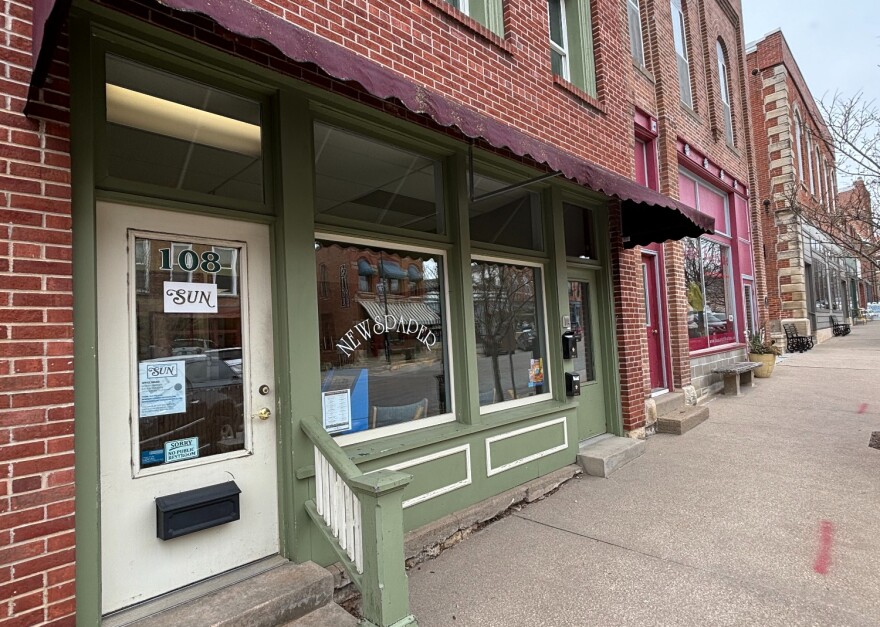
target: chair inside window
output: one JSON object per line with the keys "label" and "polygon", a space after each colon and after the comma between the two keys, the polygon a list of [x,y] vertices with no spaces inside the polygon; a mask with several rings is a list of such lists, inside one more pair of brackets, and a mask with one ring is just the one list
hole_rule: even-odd
{"label": "chair inside window", "polygon": [[384,407],[378,406],[372,406],[371,411],[370,428],[375,428],[387,426],[418,419],[426,416],[428,408],[428,399],[425,398],[415,403],[405,405]]}

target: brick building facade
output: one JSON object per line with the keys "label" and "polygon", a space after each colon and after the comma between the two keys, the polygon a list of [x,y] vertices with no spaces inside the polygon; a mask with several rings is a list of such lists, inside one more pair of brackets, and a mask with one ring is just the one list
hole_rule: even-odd
{"label": "brick building facade", "polygon": [[781,31],[775,31],[749,46],[747,57],[751,86],[751,107],[754,124],[756,195],[762,202],[763,239],[762,243],[767,269],[767,286],[771,332],[782,338],[782,324],[794,323],[801,333],[815,336],[821,341],[831,336],[830,314],[849,318],[851,304],[850,293],[854,277],[853,261],[817,229],[805,223],[791,208],[793,202],[831,212],[836,205],[837,181],[833,147],[822,139],[829,136],[825,123]]}
{"label": "brick building facade", "polygon": [[[752,256],[750,238],[760,235],[746,162],[751,151],[740,6],[730,2],[623,3],[613,0],[545,2],[229,2],[110,0],[95,3],[11,2],[4,4],[0,185],[3,321],[0,325],[0,624],[85,624],[274,553],[296,562],[350,560],[364,587],[403,565],[366,540],[362,555],[336,551],[309,510],[328,488],[327,462],[349,499],[397,498],[397,507],[378,508],[403,532],[417,528],[572,463],[581,441],[600,434],[643,436],[653,394],[693,388],[698,396],[713,390],[712,364],[738,359],[763,302],[762,258]],[[202,505],[219,491],[240,510],[240,519],[177,538],[156,522],[167,497],[185,495]],[[324,320],[352,320],[352,329],[338,329],[334,361]],[[389,478],[403,468],[410,475],[359,494],[365,482]],[[405,599],[405,577],[379,586]],[[581,396],[568,394],[567,373],[581,375]],[[335,436],[330,445],[309,426],[312,421]],[[411,290],[412,298],[387,298],[396,289]],[[384,617],[407,618],[399,603]],[[144,577],[132,582],[133,554]],[[323,257],[335,245],[353,252]]]}

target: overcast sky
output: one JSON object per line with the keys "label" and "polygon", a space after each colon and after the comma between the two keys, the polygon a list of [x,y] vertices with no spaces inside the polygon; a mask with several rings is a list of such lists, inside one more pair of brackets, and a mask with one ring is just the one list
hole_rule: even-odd
{"label": "overcast sky", "polygon": [[837,0],[831,3],[818,0],[742,0],[746,43],[756,41],[777,28],[781,29],[814,98],[818,101],[838,91],[850,95],[860,91],[880,104],[880,14],[880,3],[876,0]]}

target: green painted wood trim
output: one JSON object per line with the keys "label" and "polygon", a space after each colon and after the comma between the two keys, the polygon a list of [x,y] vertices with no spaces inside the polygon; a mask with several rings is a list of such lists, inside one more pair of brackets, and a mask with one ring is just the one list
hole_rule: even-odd
{"label": "green painted wood trim", "polygon": [[98,417],[97,306],[96,248],[92,111],[94,94],[90,29],[88,16],[74,10],[69,19],[70,41],[70,72],[78,79],[71,81],[70,107],[72,220],[74,357],[75,455],[75,488],[76,510],[75,522],[76,556],[76,621],[78,625],[99,625],[101,621],[100,496],[99,425]]}
{"label": "green painted wood trim", "polygon": [[450,333],[451,343],[454,354],[465,357],[455,362],[453,372],[455,403],[459,424],[471,425],[484,422],[479,412],[479,403],[477,369],[477,346],[475,334],[471,330],[476,329],[471,271],[471,248],[468,216],[469,206],[467,158],[465,152],[459,152],[447,160],[447,209],[451,234],[458,245],[448,254],[449,285],[459,285],[460,289],[450,289],[449,318],[450,329],[461,329],[467,332]]}
{"label": "green painted wood trim", "polygon": [[[520,407],[497,414],[487,414],[482,417],[488,420],[470,425],[460,422],[455,422],[365,443],[350,446],[343,449],[348,457],[356,464],[362,465],[410,451],[424,448],[428,445],[440,445],[451,440],[464,439],[483,432],[515,423],[541,418],[546,416],[575,411],[577,406],[569,402],[549,401]],[[296,479],[305,480],[314,476],[314,466],[310,463],[296,467]]]}
{"label": "green painted wood trim", "polygon": [[[406,475],[406,483],[401,482],[400,477],[403,473],[382,470],[363,476],[358,480],[365,482],[364,486],[351,486],[356,492],[362,508],[363,571],[362,584],[362,612],[365,620],[379,626],[393,625],[412,616],[409,607],[408,582],[405,567],[403,512],[402,505],[403,489],[410,478]],[[374,485],[373,490],[363,489],[369,487],[369,482]],[[394,485],[394,489],[384,489]]]}
{"label": "green painted wood trim", "polygon": [[336,541],[331,530],[326,524],[322,516],[318,513],[316,503],[312,500],[307,500],[304,505],[305,509],[312,521],[325,538],[348,575],[352,582],[358,590],[362,590],[363,586],[363,579],[361,574],[357,572],[355,565],[350,559],[347,554]]}
{"label": "green painted wood trim", "polygon": [[599,325],[599,337],[602,348],[604,375],[604,382],[607,420],[606,425],[608,432],[619,436],[623,435],[622,408],[620,391],[619,356],[617,349],[616,318],[614,306],[614,289],[611,265],[610,234],[608,208],[602,212],[594,214],[600,258],[605,270],[597,274],[599,280],[598,301],[600,319],[608,323]]}
{"label": "green painted wood trim", "polygon": [[282,435],[290,434],[280,451],[282,459],[283,502],[281,509],[287,517],[285,525],[285,544],[288,556],[299,563],[311,559],[318,532],[312,525],[304,506],[305,501],[312,497],[308,481],[295,481],[295,464],[314,459],[312,445],[308,438],[298,437],[300,420],[306,416],[320,416],[322,411],[320,396],[313,393],[321,386],[319,369],[302,366],[320,363],[319,347],[315,339],[319,334],[317,298],[307,296],[316,293],[316,264],[314,250],[314,183],[312,175],[313,141],[311,116],[308,101],[296,92],[284,90],[279,93],[277,180],[279,200],[279,221],[275,239],[278,316],[276,323],[279,357],[276,375],[279,392],[279,418]]}
{"label": "green painted wood trim", "polygon": [[348,457],[343,450],[324,429],[319,419],[312,417],[300,419],[300,427],[331,465],[342,477],[346,484],[363,473],[358,468]]}

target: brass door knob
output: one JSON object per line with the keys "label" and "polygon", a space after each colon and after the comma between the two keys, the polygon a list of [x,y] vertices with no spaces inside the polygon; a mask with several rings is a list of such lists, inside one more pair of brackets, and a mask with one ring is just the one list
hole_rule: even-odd
{"label": "brass door knob", "polygon": [[258,412],[256,416],[257,417],[262,420],[268,420],[271,416],[271,410],[267,407],[262,407]]}

